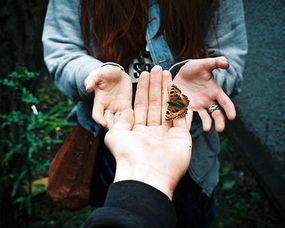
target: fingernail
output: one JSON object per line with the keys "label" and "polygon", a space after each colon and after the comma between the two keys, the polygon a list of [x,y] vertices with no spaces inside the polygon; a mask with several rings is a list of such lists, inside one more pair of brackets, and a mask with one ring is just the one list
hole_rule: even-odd
{"label": "fingernail", "polygon": [[229,62],[227,60],[223,60],[223,63],[227,65],[229,65]]}
{"label": "fingernail", "polygon": [[85,88],[88,93],[90,89],[90,86],[89,85],[85,85]]}

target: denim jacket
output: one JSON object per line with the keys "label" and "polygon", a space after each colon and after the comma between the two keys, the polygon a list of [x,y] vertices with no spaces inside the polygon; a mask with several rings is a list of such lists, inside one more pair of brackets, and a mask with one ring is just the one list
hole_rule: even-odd
{"label": "denim jacket", "polygon": [[[79,18],[79,4],[80,0],[50,0],[46,16],[42,40],[44,47],[44,59],[51,76],[59,90],[67,96],[78,103],[69,116],[69,120],[71,124],[79,124],[96,136],[100,127],[91,118],[94,93],[89,95],[85,90],[84,81],[91,71],[102,66],[103,62],[89,55],[84,48],[80,27]],[[217,0],[218,5],[213,10],[213,17],[207,32],[205,39],[209,49],[209,53],[211,57],[222,56],[227,57],[230,65],[229,69],[225,70],[214,70],[213,74],[217,82],[224,90],[229,95],[239,92],[241,88],[242,76],[244,61],[247,51],[247,43],[242,0]],[[210,196],[218,182],[218,176],[219,164],[217,156],[219,149],[219,138],[213,127],[208,133],[203,133],[201,122],[198,116],[195,114],[191,130],[193,141],[192,161],[189,168],[189,172],[192,177],[201,187],[204,193]],[[149,0],[149,8],[150,20],[147,27],[146,39],[154,65],[158,65],[167,70],[175,68],[173,55],[167,43],[162,35],[154,39],[160,25],[160,17],[159,6],[156,0]],[[96,53],[96,47],[92,47],[92,54]]]}

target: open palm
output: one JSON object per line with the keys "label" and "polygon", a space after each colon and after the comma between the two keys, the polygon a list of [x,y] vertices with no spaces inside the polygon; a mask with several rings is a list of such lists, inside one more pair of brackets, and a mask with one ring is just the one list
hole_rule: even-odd
{"label": "open palm", "polygon": [[115,114],[114,125],[107,133],[105,139],[106,144],[112,152],[116,159],[117,165],[115,182],[124,179],[147,180],[144,182],[149,183],[155,180],[154,186],[161,190],[165,186],[165,182],[171,182],[166,185],[170,187],[170,192],[174,189],[178,181],[186,171],[190,163],[192,142],[189,131],[191,122],[192,112],[188,113],[186,118],[182,118],[169,122],[165,122],[165,108],[168,98],[168,87],[171,82],[171,76],[169,72],[163,72],[159,66],[153,68],[150,74],[146,72],[142,73],[139,79],[134,106],[134,110],[130,109],[124,111],[120,114]]}
{"label": "open palm", "polygon": [[[153,126],[133,125],[134,119],[132,110],[122,112],[119,122],[115,124],[113,128],[107,133],[105,140],[107,145],[110,146],[110,141],[113,137],[112,145],[117,145],[114,155],[117,161],[117,165],[126,167],[130,162],[135,167],[142,165],[152,170],[159,170],[162,175],[174,180],[183,175],[177,167],[188,167],[191,155],[191,138],[185,123],[178,122],[172,127],[165,125]],[[129,170],[129,174],[133,174],[135,170]],[[148,161],[147,163],[141,164],[144,160]],[[163,162],[159,162],[162,160],[163,158]],[[145,175],[142,172],[141,175]]]}
{"label": "open palm", "polygon": [[95,121],[108,129],[112,127],[114,120],[114,115],[116,112],[120,112],[131,107],[132,91],[132,83],[130,78],[128,74],[127,74],[119,68],[115,66],[109,65],[104,66],[104,67],[97,69],[90,74],[85,81],[88,93],[89,92],[95,91],[94,103],[93,104],[92,116]]}
{"label": "open palm", "polygon": [[[219,68],[226,69],[229,65],[224,57],[219,57],[217,58],[212,58],[192,60],[188,62],[183,66],[175,77],[173,83],[179,87],[190,99],[190,108],[194,111],[198,112],[202,120],[203,125],[203,129],[206,131],[210,130],[211,124],[211,118],[206,109],[213,103],[218,103],[222,107],[226,114],[228,119],[234,119],[236,114],[234,105],[230,99],[225,93],[222,88],[218,85],[216,81],[212,75],[212,70]],[[217,110],[212,113],[212,116],[215,122],[216,130],[220,132],[224,129],[225,125],[225,118],[221,110]]]}

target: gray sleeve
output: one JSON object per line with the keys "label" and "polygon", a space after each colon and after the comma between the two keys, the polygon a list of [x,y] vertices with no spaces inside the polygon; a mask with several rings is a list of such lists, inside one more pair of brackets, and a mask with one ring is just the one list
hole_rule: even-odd
{"label": "gray sleeve", "polygon": [[240,92],[243,77],[242,75],[244,67],[246,54],[247,54],[247,38],[245,25],[243,4],[242,0],[218,0],[216,8],[213,13],[211,22],[207,33],[206,40],[209,50],[209,54],[211,57],[224,56],[227,58],[230,66],[227,70],[218,69],[213,71],[213,74],[218,83],[228,95],[233,95]]}
{"label": "gray sleeve", "polygon": [[45,20],[42,39],[44,50],[44,60],[53,80],[60,91],[61,91],[70,98],[76,100],[83,100],[93,95],[86,93],[84,83],[85,79],[91,71],[101,66],[103,63],[89,55],[84,48],[83,40],[81,34],[80,25],[79,8],[80,0],[50,0],[49,3]]}

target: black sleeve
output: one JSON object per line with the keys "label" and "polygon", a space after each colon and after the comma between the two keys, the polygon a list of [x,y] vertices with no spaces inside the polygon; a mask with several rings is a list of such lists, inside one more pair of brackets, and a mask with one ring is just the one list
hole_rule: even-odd
{"label": "black sleeve", "polygon": [[84,228],[99,227],[121,227],[128,228],[132,227],[141,228],[150,228],[154,227],[161,228],[167,228],[174,227],[176,223],[176,216],[174,206],[168,197],[164,194],[151,186],[141,182],[129,180],[128,181],[124,181],[113,183],[109,188],[105,202],[104,207],[96,209],[89,217],[86,222]]}

